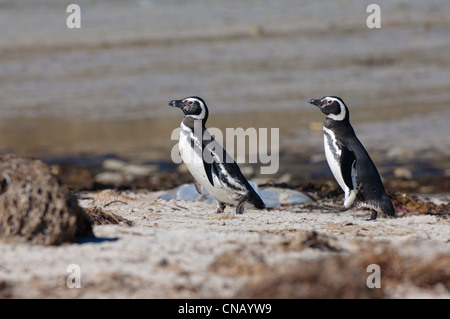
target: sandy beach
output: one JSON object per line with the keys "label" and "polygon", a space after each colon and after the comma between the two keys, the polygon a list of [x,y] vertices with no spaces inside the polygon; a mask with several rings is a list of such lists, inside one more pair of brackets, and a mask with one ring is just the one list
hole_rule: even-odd
{"label": "sandy beach", "polygon": [[[367,221],[370,212],[357,210],[341,213],[320,208],[331,201],[320,201],[311,205],[301,205],[273,210],[258,211],[250,210],[237,217],[231,208],[221,215],[215,214],[215,206],[196,202],[158,200],[161,192],[118,193],[111,190],[98,193],[80,193],[80,204],[87,209],[97,209],[115,217],[115,223],[94,226],[95,239],[87,239],[80,243],[46,247],[36,245],[0,243],[1,264],[0,273],[0,296],[10,298],[329,298],[449,298],[449,255],[450,226],[448,216],[411,213],[399,218]],[[369,275],[366,268],[372,264],[380,265],[381,272],[381,288],[368,289],[366,282]],[[69,289],[66,280],[71,273],[66,268],[74,263],[81,268],[81,287]],[[449,203],[449,196],[444,196],[435,201]]]}

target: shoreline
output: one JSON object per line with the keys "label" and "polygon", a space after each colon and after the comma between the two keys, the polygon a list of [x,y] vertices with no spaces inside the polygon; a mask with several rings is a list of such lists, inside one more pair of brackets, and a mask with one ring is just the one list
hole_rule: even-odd
{"label": "shoreline", "polygon": [[[114,188],[124,190],[150,190],[155,191],[171,189],[185,183],[191,183],[193,179],[184,164],[177,165],[171,162],[152,162],[138,163],[122,159],[112,154],[94,157],[61,157],[44,160],[49,165],[58,173],[62,181],[73,191],[88,191]],[[381,175],[386,188],[392,192],[400,192],[424,194],[443,193],[450,192],[450,172],[448,166],[448,158],[444,156],[437,156],[425,159],[415,157],[415,153],[408,153],[411,157],[403,162],[398,156],[402,157],[404,151],[394,149],[392,153],[399,153],[388,159],[380,156],[379,152],[373,152],[372,156]],[[280,156],[280,166],[277,173],[269,175],[261,174],[258,164],[238,164],[246,177],[258,185],[275,185],[287,188],[299,188],[306,187],[310,184],[328,184],[338,188],[324,157],[320,150],[311,150],[300,153],[284,151]]]}
{"label": "shoreline", "polygon": [[[180,120],[179,115],[149,122],[145,120],[134,122],[116,122],[99,124],[76,121],[69,125],[65,122],[49,122],[46,130],[27,121],[16,127],[20,135],[8,134],[8,127],[0,128],[4,134],[3,139],[9,138],[10,142],[21,146],[15,154],[39,158],[53,166],[70,189],[77,191],[117,187],[122,189],[147,188],[154,191],[171,188],[193,181],[183,165],[178,166],[169,159],[170,153],[178,141],[170,140],[171,130],[177,128]],[[450,141],[443,133],[447,128],[446,117],[439,113],[431,113],[426,116],[412,115],[406,118],[386,121],[381,113],[376,119],[363,112],[355,113],[351,120],[360,139],[372,158],[389,190],[418,193],[438,193],[450,191]],[[236,159],[245,176],[259,184],[284,184],[289,187],[305,186],[309,183],[335,182],[325,160],[321,128],[323,115],[313,109],[305,113],[301,111],[275,115],[267,113],[255,117],[249,113],[244,113],[241,117],[219,116],[207,127],[216,127],[224,131],[229,123],[246,128],[258,124],[269,127],[271,119],[275,123],[287,122],[280,129],[280,139],[276,145],[279,151],[279,169],[273,176],[260,174],[261,163],[249,164],[240,161],[248,161],[248,155],[243,159]],[[13,144],[6,143],[2,153],[14,152]],[[120,167],[107,167],[107,161],[116,162]],[[99,174],[110,174],[106,179],[97,178]],[[69,133],[61,135],[65,125]],[[246,143],[258,143],[250,140]]]}

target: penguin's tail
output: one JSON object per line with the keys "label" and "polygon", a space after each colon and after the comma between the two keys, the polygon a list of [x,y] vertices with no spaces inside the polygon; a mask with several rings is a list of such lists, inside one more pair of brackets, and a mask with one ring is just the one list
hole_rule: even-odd
{"label": "penguin's tail", "polygon": [[383,213],[389,217],[397,217],[396,215],[396,211],[391,200],[387,195],[386,197],[383,201],[381,209]]}
{"label": "penguin's tail", "polygon": [[387,194],[385,196],[384,193],[380,200],[382,202],[378,204],[378,208],[379,212],[383,214],[384,216],[389,218],[393,218],[397,217],[396,215],[396,211],[392,202],[392,201]]}
{"label": "penguin's tail", "polygon": [[258,209],[265,209],[266,207],[265,203],[263,201],[259,195],[257,194],[255,190],[251,189],[249,192],[249,195],[248,202],[252,204]]}

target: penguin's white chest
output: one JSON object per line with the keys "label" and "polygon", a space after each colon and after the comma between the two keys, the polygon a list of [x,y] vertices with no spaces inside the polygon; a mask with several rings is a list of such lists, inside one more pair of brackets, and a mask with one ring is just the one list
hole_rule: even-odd
{"label": "penguin's white chest", "polygon": [[179,147],[181,157],[183,161],[188,168],[192,175],[200,182],[202,178],[207,178],[206,173],[204,170],[201,141],[195,137],[191,130],[183,125],[182,124],[180,132]]}

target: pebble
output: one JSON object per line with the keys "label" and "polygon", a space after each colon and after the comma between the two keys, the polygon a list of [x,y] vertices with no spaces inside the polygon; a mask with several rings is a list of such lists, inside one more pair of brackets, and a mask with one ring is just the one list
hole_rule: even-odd
{"label": "pebble", "polygon": [[400,168],[396,168],[393,173],[396,178],[402,178],[400,179],[410,180],[413,178],[413,174],[412,173],[408,168],[404,167],[398,167]]}
{"label": "pebble", "polygon": [[284,174],[277,179],[276,182],[278,184],[288,184],[292,179],[292,175],[288,173],[286,173]]}
{"label": "pebble", "polygon": [[313,163],[318,163],[322,162],[326,160],[325,154],[322,152],[320,153],[314,154],[310,156],[310,162]]}
{"label": "pebble", "polygon": [[298,191],[290,189],[284,188],[271,187],[267,187],[260,191],[261,196],[264,201],[269,208],[278,208],[284,205],[296,205],[311,201],[313,200],[306,195]]}
{"label": "pebble", "polygon": [[150,176],[159,170],[159,166],[157,165],[129,164],[123,161],[116,159],[108,159],[103,162],[102,166],[105,171],[100,173],[95,176],[95,181],[99,183],[106,184],[119,185],[123,183],[128,183],[133,181],[138,178]]}
{"label": "pebble", "polygon": [[114,171],[118,171],[124,168],[127,164],[126,162],[121,160],[115,159],[108,159],[104,161],[103,160],[102,166],[105,170]]}
{"label": "pebble", "polygon": [[193,183],[189,184],[184,184],[177,187],[173,189],[158,197],[160,199],[167,201],[174,200],[195,201],[199,201],[204,202],[210,204],[215,204],[218,202],[203,189],[204,194],[199,194],[196,189]]}
{"label": "pebble", "polygon": [[410,158],[414,156],[414,154],[412,150],[405,148],[396,146],[391,148],[386,152],[386,156],[387,158],[396,159],[401,159]]}
{"label": "pebble", "polygon": [[158,171],[159,167],[158,165],[143,165],[129,164],[122,168],[122,171],[126,174],[128,174],[137,177],[148,176],[153,173],[157,171]]}
{"label": "pebble", "polygon": [[94,177],[96,182],[109,185],[110,184],[117,185],[121,184],[124,180],[124,176],[120,172],[116,172],[106,171],[107,172],[102,172],[98,174]]}

